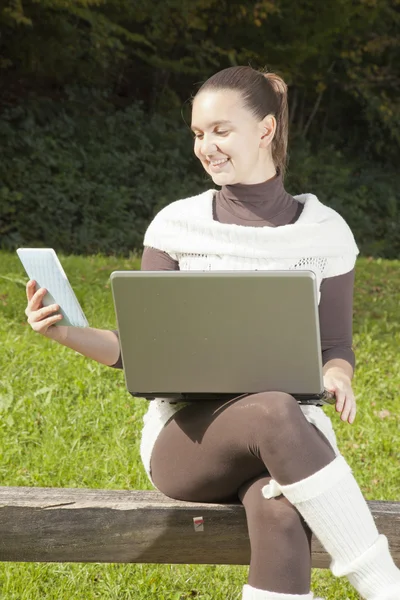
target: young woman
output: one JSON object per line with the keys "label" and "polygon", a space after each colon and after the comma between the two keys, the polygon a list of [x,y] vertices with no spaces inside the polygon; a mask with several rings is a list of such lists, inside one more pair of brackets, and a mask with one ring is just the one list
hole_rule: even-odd
{"label": "young woman", "polygon": [[[331,422],[320,407],[300,405],[288,394],[270,391],[201,403],[170,403],[161,399],[151,401],[143,430],[141,453],[146,470],[157,488],[167,495],[181,500],[219,502],[239,497],[246,510],[251,547],[251,559],[248,582],[243,589],[243,600],[311,600],[310,583],[310,539],[312,530],[332,557],[331,570],[337,576],[345,576],[366,600],[400,600],[400,574],[391,557],[385,535],[380,535],[351,470],[338,448]],[[286,192],[282,181],[285,170],[288,126],[287,87],[280,77],[245,67],[233,67],[219,72],[205,82],[194,98],[192,118],[195,154],[220,191],[211,190],[197,196],[172,203],[157,214],[145,234],[142,270],[186,269],[311,269],[316,273],[320,297],[319,306],[325,387],[336,395],[336,409],[342,420],[352,424],[357,410],[351,383],[354,365],[351,328],[354,267],[358,251],[352,235],[344,220],[310,193],[293,197]],[[27,320],[36,331],[106,365],[122,368],[117,331],[53,327],[61,317],[54,314],[58,306],[42,307],[43,289],[35,291],[35,281],[27,283]],[[238,317],[246,307],[237,306]]]}

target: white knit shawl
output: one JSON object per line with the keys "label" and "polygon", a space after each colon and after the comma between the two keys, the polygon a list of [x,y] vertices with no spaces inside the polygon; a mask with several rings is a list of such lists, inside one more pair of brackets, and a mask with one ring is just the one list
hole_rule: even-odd
{"label": "white knit shawl", "polygon": [[337,212],[323,204],[312,194],[299,195],[294,198],[305,205],[299,218],[295,223],[278,227],[255,227],[221,223],[214,220],[212,207],[215,190],[209,190],[196,196],[173,202],[158,213],[148,228],[144,240],[144,245],[162,250],[178,261],[182,270],[189,269],[209,270],[214,269],[310,269],[316,271],[318,283],[324,278],[339,275],[350,271],[354,266],[358,250],[353,234],[344,220]]}

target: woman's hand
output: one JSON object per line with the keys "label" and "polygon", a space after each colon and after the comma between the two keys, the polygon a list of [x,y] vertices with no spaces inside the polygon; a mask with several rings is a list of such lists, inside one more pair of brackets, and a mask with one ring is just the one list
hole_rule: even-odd
{"label": "woman's hand", "polygon": [[336,411],[341,413],[341,421],[347,421],[351,424],[353,423],[356,415],[356,400],[352,389],[351,380],[346,373],[344,373],[342,369],[333,367],[328,369],[325,373],[323,378],[324,382],[324,387],[329,391],[335,394],[336,400]]}
{"label": "woman's hand", "polygon": [[43,307],[42,301],[47,292],[46,288],[41,288],[36,291],[36,281],[30,280],[26,286],[26,293],[28,302],[25,313],[28,318],[28,322],[32,329],[44,336],[61,342],[68,332],[66,327],[54,327],[52,326],[63,319],[62,314],[53,314],[59,311],[59,306],[55,304],[47,307]]}
{"label": "woman's hand", "polygon": [[59,306],[55,304],[44,308],[42,302],[47,290],[43,288],[36,290],[36,282],[32,280],[27,283],[26,290],[28,304],[25,313],[28,318],[28,322],[33,330],[70,348],[81,354],[94,360],[102,364],[111,366],[116,363],[120,354],[120,348],[118,336],[113,331],[107,330],[96,329],[88,327],[78,327],[61,325],[54,327],[62,318],[62,314],[54,314],[59,310]]}

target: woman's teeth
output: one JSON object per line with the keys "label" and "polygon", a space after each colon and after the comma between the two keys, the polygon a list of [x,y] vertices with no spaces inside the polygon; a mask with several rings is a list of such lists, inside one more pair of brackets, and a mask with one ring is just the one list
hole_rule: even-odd
{"label": "woman's teeth", "polygon": [[219,166],[226,163],[230,159],[219,159],[221,160],[214,161],[210,161],[210,165],[214,167],[217,166]]}

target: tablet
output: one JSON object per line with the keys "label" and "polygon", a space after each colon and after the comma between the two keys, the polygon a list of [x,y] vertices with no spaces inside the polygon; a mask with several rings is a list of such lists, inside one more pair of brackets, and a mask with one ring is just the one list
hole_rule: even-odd
{"label": "tablet", "polygon": [[89,324],[79,303],[65,273],[63,268],[54,250],[50,248],[18,248],[17,253],[29,278],[36,281],[38,285],[37,289],[44,288],[48,291],[43,300],[43,306],[48,306],[52,304],[57,304],[61,307],[59,312],[63,315],[63,319],[54,325],[60,325],[80,327],[87,327]]}

